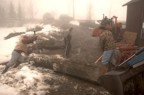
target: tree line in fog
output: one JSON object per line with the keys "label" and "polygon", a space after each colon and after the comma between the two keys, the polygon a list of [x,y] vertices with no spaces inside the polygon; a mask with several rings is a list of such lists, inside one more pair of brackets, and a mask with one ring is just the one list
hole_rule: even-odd
{"label": "tree line in fog", "polygon": [[3,1],[1,0],[0,9],[0,26],[15,26],[23,24],[25,22],[32,20],[34,20],[34,16],[35,12],[33,5],[34,6],[33,2],[30,2],[28,7],[26,9],[25,4],[21,3],[23,2],[16,3],[12,0],[11,2],[4,2],[4,0]]}

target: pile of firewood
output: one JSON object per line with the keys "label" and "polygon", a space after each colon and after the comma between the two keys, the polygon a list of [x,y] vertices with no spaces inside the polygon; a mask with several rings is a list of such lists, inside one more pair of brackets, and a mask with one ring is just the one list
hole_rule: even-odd
{"label": "pile of firewood", "polygon": [[121,62],[125,61],[127,59],[135,53],[136,53],[136,52],[138,49],[138,47],[134,45],[130,44],[118,44],[116,45],[119,50],[120,50],[121,56]]}

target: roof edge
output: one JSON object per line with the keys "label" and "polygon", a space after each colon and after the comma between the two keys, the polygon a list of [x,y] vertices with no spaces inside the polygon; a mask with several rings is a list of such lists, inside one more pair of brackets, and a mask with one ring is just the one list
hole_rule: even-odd
{"label": "roof edge", "polygon": [[133,3],[140,1],[143,1],[141,0],[132,0],[123,5],[121,6],[126,6]]}

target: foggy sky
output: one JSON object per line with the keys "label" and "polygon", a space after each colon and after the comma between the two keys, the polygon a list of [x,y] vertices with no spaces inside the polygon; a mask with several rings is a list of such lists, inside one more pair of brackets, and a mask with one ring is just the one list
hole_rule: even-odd
{"label": "foggy sky", "polygon": [[[88,13],[91,14],[91,19],[96,20],[102,19],[103,14],[104,14],[109,17],[112,17],[113,15],[118,16],[118,20],[126,20],[126,16],[127,6],[123,7],[121,6],[131,0],[74,0],[74,15],[75,19],[89,19],[88,16],[89,16]],[[0,0],[1,1],[11,1],[15,3],[17,5],[19,3],[20,3],[25,6],[25,10],[28,9],[33,9],[35,10],[34,13],[35,18],[41,18],[45,12],[49,12],[55,15],[55,17],[58,17],[60,13],[61,14],[68,14],[69,16],[73,16],[73,0]],[[91,8],[91,11],[89,12],[90,9],[88,8]],[[30,15],[32,14],[28,14],[26,15]],[[32,4],[34,5],[31,5]]]}
{"label": "foggy sky", "polygon": [[[75,17],[77,19],[87,19],[88,17],[89,2],[91,1],[91,13],[92,19],[101,19],[103,15],[104,14],[108,16],[108,17],[112,17],[114,15],[118,16],[118,20],[125,20],[126,18],[126,13],[127,9],[126,5],[125,7],[121,6],[131,0],[74,0]],[[65,14],[69,14],[71,17],[73,14],[73,4],[72,6],[73,0],[37,0],[37,3],[39,7],[40,5],[39,14],[40,12],[43,13],[41,12],[49,11],[55,14],[59,14],[60,13]]]}

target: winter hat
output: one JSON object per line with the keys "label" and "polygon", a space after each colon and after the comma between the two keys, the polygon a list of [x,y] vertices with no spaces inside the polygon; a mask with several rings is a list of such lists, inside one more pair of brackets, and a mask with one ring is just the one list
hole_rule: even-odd
{"label": "winter hat", "polygon": [[103,21],[102,19],[102,23],[101,21],[100,27],[104,27],[108,24],[111,24],[113,22],[109,19],[104,19]]}

